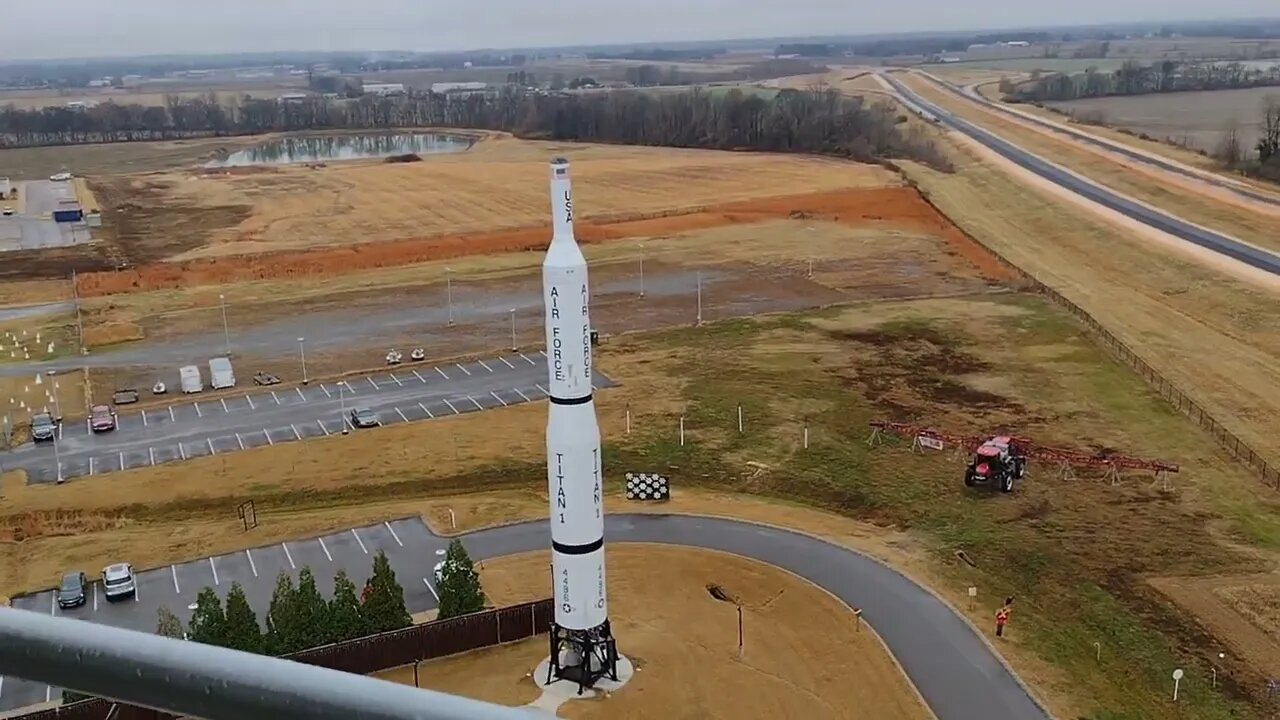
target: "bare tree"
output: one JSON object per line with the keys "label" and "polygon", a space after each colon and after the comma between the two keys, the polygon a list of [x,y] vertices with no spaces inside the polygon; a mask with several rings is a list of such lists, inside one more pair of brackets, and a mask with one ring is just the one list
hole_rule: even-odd
{"label": "bare tree", "polygon": [[1274,157],[1280,156],[1280,96],[1269,96],[1265,102],[1262,132],[1262,136],[1257,143],[1257,148],[1260,162],[1265,164]]}
{"label": "bare tree", "polygon": [[1232,118],[1225,125],[1219,141],[1212,154],[1214,158],[1228,167],[1234,167],[1244,161],[1244,149],[1240,140],[1239,125],[1236,119]]}

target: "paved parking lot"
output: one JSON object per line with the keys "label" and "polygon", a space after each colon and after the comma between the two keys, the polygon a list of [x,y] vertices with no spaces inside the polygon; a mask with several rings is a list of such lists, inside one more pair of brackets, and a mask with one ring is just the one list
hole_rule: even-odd
{"label": "paved parking lot", "polygon": [[[116,431],[94,435],[86,421],[62,425],[57,443],[28,444],[0,456],[4,467],[26,469],[29,483],[53,483],[59,477],[70,479],[323,436],[341,432],[351,409],[364,406],[375,411],[384,426],[519,404],[546,398],[546,361],[544,353],[517,353],[466,363],[404,365],[377,375],[276,390],[260,389],[233,397],[197,399],[160,409],[127,414],[122,407]],[[596,387],[609,387],[613,383],[597,373]]]}
{"label": "paved parking lot", "polygon": [[[325,598],[332,596],[334,573],[343,569],[360,590],[372,572],[373,555],[384,550],[405,593],[407,607],[412,614],[438,607],[432,568],[440,561],[449,541],[434,535],[418,517],[412,517],[337,532],[323,536],[246,549],[235,553],[202,558],[136,573],[138,591],[133,598],[108,602],[102,592],[100,581],[93,581],[86,605],[75,609],[59,610],[53,590],[13,598],[13,607],[148,632],[156,631],[158,609],[165,606],[187,624],[197,595],[204,587],[213,587],[224,599],[233,581],[241,584],[260,622],[264,622],[276,580],[281,571],[290,574],[296,580],[300,569],[310,567]],[[0,678],[0,712],[60,697],[59,689],[16,678]],[[100,573],[100,568],[80,568],[92,578]]]}
{"label": "paved parking lot", "polygon": [[[90,230],[82,223],[54,223],[50,214],[63,200],[74,199],[74,194],[70,183],[56,183],[45,180],[24,182],[20,192],[25,193],[23,214],[8,217],[0,216],[0,251],[27,250],[66,246],[90,241]],[[0,201],[0,206],[13,205],[11,201]]]}

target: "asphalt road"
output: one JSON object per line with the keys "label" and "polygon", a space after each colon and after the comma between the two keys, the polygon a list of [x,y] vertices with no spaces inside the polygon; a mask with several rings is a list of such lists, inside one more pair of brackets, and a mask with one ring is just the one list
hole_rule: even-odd
{"label": "asphalt road", "polygon": [[[796,533],[732,520],[661,515],[611,515],[606,518],[606,534],[611,542],[654,542],[726,551],[784,568],[820,585],[863,613],[888,646],[939,720],[1039,720],[1048,717],[970,626],[935,596],[890,568],[850,550]],[[342,566],[359,586],[370,573],[371,553],[386,549],[412,613],[436,606],[431,571],[447,541],[432,534],[419,519],[403,519],[308,540],[292,542],[141,572],[139,599],[107,605],[96,588],[89,604],[66,615],[142,630],[154,630],[156,608],[167,605],[184,620],[191,614],[186,608],[201,588],[212,584],[223,596],[233,580],[243,583],[251,604],[261,617],[267,608],[276,573],[311,565],[324,593],[331,593],[331,574]],[[547,548],[550,539],[548,525],[544,520],[466,534],[464,541],[471,556],[478,560]],[[35,683],[8,678],[0,686],[0,711],[59,696],[57,690]],[[15,599],[17,608],[58,614],[51,591]],[[626,652],[627,638],[618,637],[621,652]]]}
{"label": "asphalt road", "polygon": [[[537,351],[481,359],[473,362],[436,365],[425,363],[406,364],[376,375],[282,389],[256,389],[229,397],[202,399],[195,393],[179,404],[129,413],[121,407],[116,430],[94,435],[87,420],[63,424],[57,441],[38,444],[29,443],[0,455],[0,467],[26,469],[29,483],[56,483],[60,473],[64,480],[171,462],[328,435],[343,431],[344,409],[369,408],[376,412],[383,426],[525,403],[546,397],[547,369],[545,355]],[[598,388],[611,387],[613,382],[597,373],[594,381]]]}
{"label": "asphalt road", "polygon": [[889,72],[883,76],[901,96],[939,118],[940,122],[971,138],[1018,165],[1060,186],[1107,208],[1168,234],[1273,274],[1280,274],[1280,255],[1189,223],[1122,197],[1099,185],[1068,172],[1039,157],[1032,154],[973,124],[952,115],[915,94]]}
{"label": "asphalt road", "polygon": [[1280,201],[1273,196],[1255,192],[1215,176],[1211,173],[1200,171],[1144,153],[1105,138],[1048,121],[1029,114],[1025,115],[1013,112],[1002,104],[985,98],[972,87],[961,88],[931,76],[926,76],[942,87],[967,99],[1016,118],[1039,126],[1093,146],[1122,155],[1131,160],[1218,187],[1250,200],[1280,207]]}
{"label": "asphalt road", "polygon": [[[75,199],[70,183],[56,183],[46,180],[23,182],[21,192],[25,194],[23,215],[0,216],[0,251],[29,250],[67,246],[90,241],[89,229],[82,223],[55,223],[50,216],[63,200]],[[7,204],[0,201],[0,206]]]}

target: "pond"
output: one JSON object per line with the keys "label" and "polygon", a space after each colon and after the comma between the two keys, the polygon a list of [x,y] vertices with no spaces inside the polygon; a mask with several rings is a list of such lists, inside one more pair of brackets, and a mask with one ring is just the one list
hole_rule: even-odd
{"label": "pond", "polygon": [[461,152],[471,148],[472,140],[460,136],[426,133],[388,133],[384,134],[363,134],[285,137],[233,152],[205,164],[209,168],[337,161],[391,157],[411,154],[424,155]]}

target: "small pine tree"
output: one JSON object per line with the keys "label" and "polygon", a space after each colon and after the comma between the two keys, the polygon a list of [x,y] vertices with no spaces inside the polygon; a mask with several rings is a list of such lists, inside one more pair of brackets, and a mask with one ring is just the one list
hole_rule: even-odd
{"label": "small pine tree", "polygon": [[166,637],[180,639],[184,639],[186,635],[179,618],[171,611],[166,607],[160,607],[157,611],[157,625],[156,634]]}
{"label": "small pine tree", "polygon": [[196,600],[196,607],[191,618],[189,628],[189,639],[198,642],[211,645],[227,646],[227,621],[221,600],[211,587],[205,587],[199,594]]}
{"label": "small pine tree", "polygon": [[361,612],[367,623],[369,632],[376,633],[407,627],[413,623],[406,607],[403,588],[397,581],[385,552],[379,551],[373,561],[373,573],[367,582],[362,597],[363,601]]}
{"label": "small pine tree", "polygon": [[476,612],[483,609],[484,597],[480,582],[473,563],[461,541],[455,538],[450,542],[444,562],[441,569],[438,583],[439,607],[439,617],[443,619]]}
{"label": "small pine tree", "polygon": [[319,646],[330,642],[331,623],[329,621],[328,606],[318,590],[314,575],[309,567],[305,567],[300,571],[297,588],[292,600],[295,626],[293,633],[300,644],[296,649],[301,650]]}
{"label": "small pine tree", "polygon": [[364,636],[368,633],[367,625],[361,613],[360,602],[356,594],[356,588],[344,571],[340,570],[334,577],[334,595],[329,604],[328,618],[330,623],[329,639],[333,642],[339,642]]}
{"label": "small pine tree", "polygon": [[278,577],[266,620],[267,630],[265,640],[266,651],[273,655],[285,655],[300,649],[300,640],[293,635],[296,627],[294,607],[295,589],[291,576],[281,571]]}
{"label": "small pine tree", "polygon": [[226,598],[226,635],[227,647],[248,652],[263,654],[265,644],[261,628],[253,611],[248,602],[243,589],[238,583],[233,583]]}

